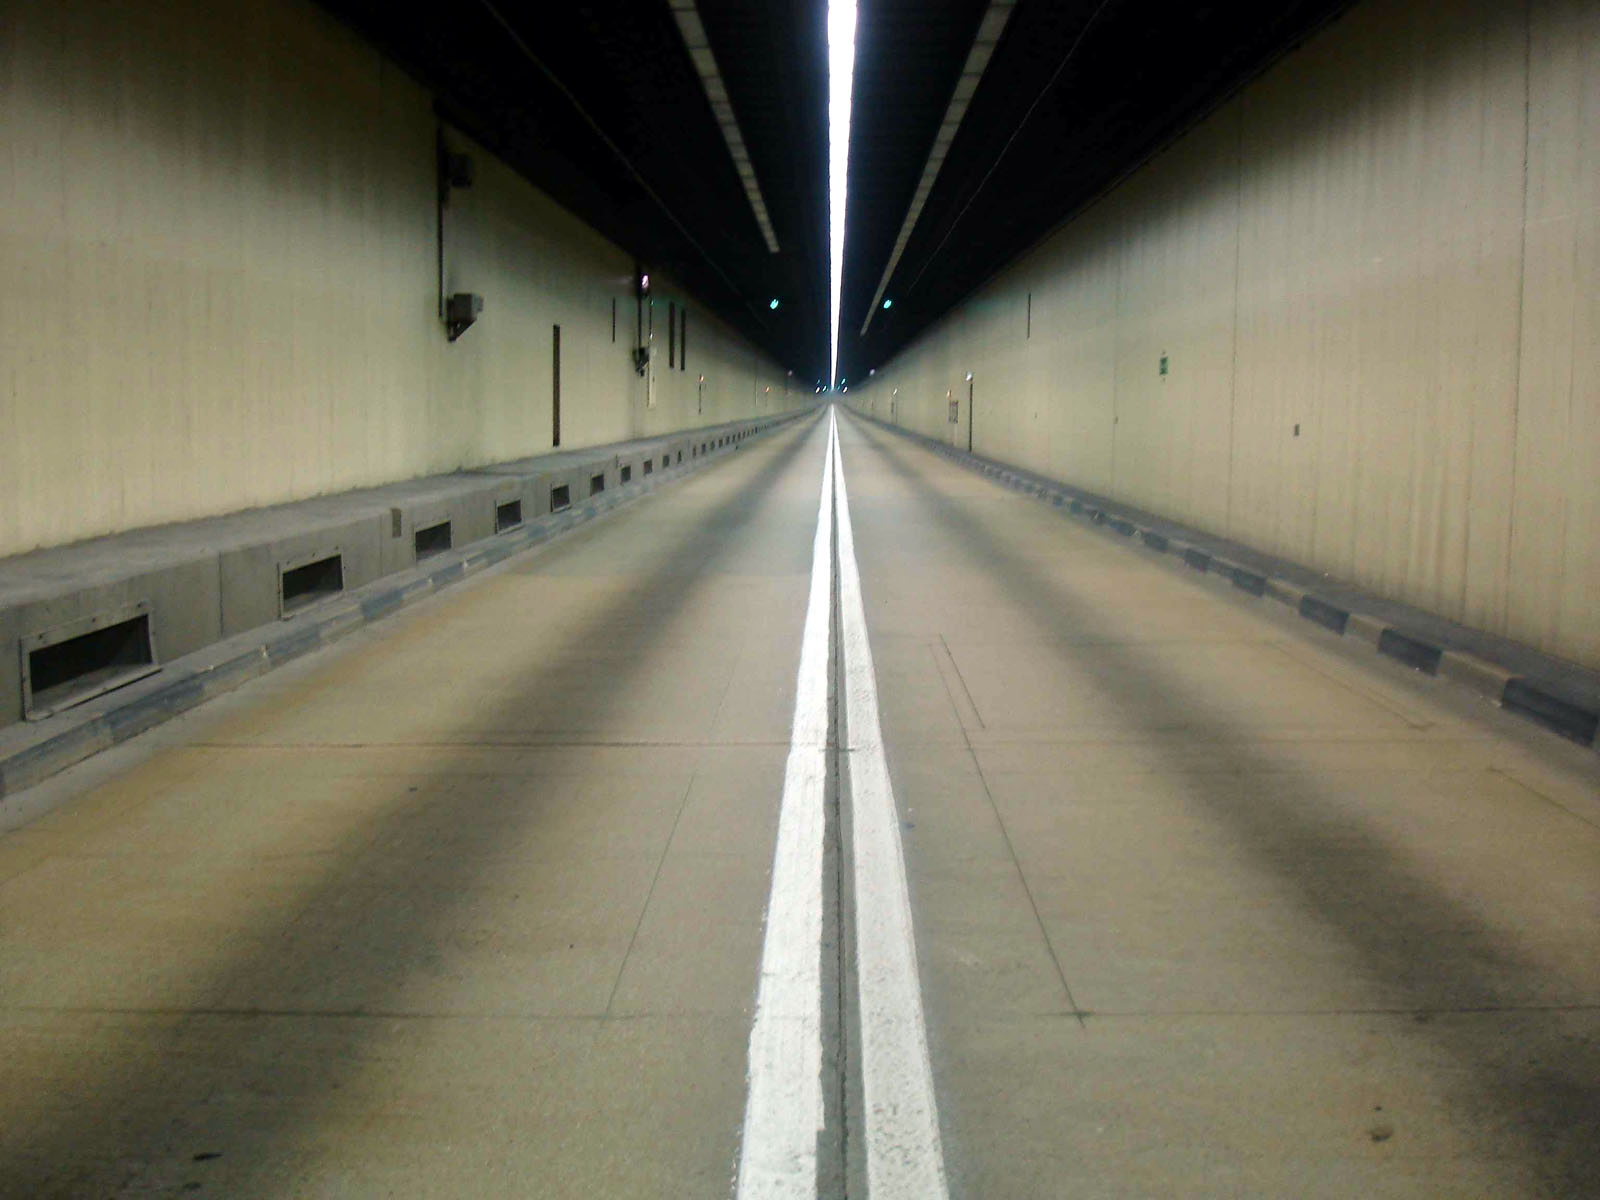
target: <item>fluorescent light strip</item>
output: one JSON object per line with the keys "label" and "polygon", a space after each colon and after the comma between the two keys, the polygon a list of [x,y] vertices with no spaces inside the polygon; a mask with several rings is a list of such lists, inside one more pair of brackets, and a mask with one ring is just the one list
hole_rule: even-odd
{"label": "fluorescent light strip", "polygon": [[950,147],[1015,6],[1013,0],[995,1],[986,10],[944,116],[900,231],[861,328],[861,336],[865,335],[873,318],[880,309],[881,301],[943,165]]}
{"label": "fluorescent light strip", "polygon": [[829,97],[829,159],[831,298],[830,386],[838,387],[838,353],[850,134],[857,11],[856,0],[828,0]]}
{"label": "fluorescent light strip", "polygon": [[741,133],[694,0],[670,0],[672,13],[688,49],[730,153],[760,231],[770,252],[776,254],[780,248]]}

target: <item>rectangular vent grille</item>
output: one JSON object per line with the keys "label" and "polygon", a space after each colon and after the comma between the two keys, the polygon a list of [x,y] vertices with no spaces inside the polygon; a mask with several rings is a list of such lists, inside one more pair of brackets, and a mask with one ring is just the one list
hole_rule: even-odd
{"label": "rectangular vent grille", "polygon": [[426,527],[417,529],[414,533],[414,548],[416,561],[420,561],[447,551],[451,548],[451,523],[447,520]]}
{"label": "rectangular vent grille", "polygon": [[286,616],[343,591],[342,554],[335,553],[293,568],[282,569],[280,573],[280,615]]}
{"label": "rectangular vent grille", "polygon": [[148,675],[158,669],[149,614],[143,604],[91,618],[25,638],[21,644],[24,685],[24,716],[31,720],[41,719]]}

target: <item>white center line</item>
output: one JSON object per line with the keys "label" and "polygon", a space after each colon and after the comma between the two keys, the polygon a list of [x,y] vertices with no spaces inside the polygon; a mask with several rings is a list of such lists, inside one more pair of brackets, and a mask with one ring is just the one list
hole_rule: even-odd
{"label": "white center line", "polygon": [[815,1200],[817,1181],[817,1135],[824,1125],[821,1031],[821,959],[830,636],[832,589],[832,528],[835,448],[831,411],[807,607],[803,632],[791,741],[781,802],[755,1016],[748,1051],[748,1087],[737,1189],[739,1200]]}
{"label": "white center line", "polygon": [[855,921],[868,1188],[872,1200],[940,1200],[948,1195],[919,982],[909,897],[898,818],[884,751],[873,662],[868,638],[836,423],[830,409],[830,444],[835,477],[843,688],[849,743],[846,747],[853,833]]}
{"label": "white center line", "polygon": [[868,1191],[873,1200],[942,1200],[948,1195],[926,1035],[899,822],[884,753],[875,681],[834,412],[831,408],[791,738],[781,804],[755,1014],[749,1044],[747,1097],[737,1188],[739,1200],[815,1200],[818,1179],[817,1135],[824,1129],[821,960],[830,647],[834,571],[833,528],[837,517],[842,684],[850,743],[845,747],[853,830],[855,926]]}

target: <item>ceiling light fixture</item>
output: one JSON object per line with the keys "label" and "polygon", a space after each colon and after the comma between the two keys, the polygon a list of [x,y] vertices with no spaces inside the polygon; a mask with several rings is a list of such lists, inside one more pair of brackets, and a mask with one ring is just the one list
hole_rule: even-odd
{"label": "ceiling light fixture", "polygon": [[727,146],[761,234],[770,253],[777,254],[780,249],[748,151],[694,0],[671,0],[672,13],[681,33]]}
{"label": "ceiling light fixture", "polygon": [[[653,201],[684,238],[722,279],[754,316],[759,315],[751,300],[744,295],[735,281],[694,235],[649,182],[634,163],[582,105],[560,77],[541,60],[529,44],[499,10],[493,0],[479,0],[480,4],[534,68],[560,93],[633,178],[643,193]],[[771,244],[768,248],[776,252],[776,244]]]}
{"label": "ceiling light fixture", "polygon": [[855,0],[829,0],[828,14],[829,84],[829,163],[831,295],[831,333],[830,378],[837,378],[841,294],[843,266],[849,142],[857,13]]}
{"label": "ceiling light fixture", "polygon": [[[1013,0],[991,0],[981,19],[973,42],[935,138],[922,174],[876,291],[873,304],[869,305],[861,330],[863,337],[870,325],[877,301],[886,290],[933,188],[957,133],[1015,7]],[[886,301],[882,306],[886,310],[890,305]]]}

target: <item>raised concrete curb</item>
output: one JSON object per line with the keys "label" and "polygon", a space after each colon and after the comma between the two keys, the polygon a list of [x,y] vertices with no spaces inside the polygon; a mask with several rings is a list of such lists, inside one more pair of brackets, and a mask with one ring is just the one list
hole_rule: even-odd
{"label": "raised concrete curb", "polygon": [[[316,605],[295,616],[254,629],[162,666],[158,673],[39,722],[0,728],[0,796],[14,794],[290,662],[475,574],[518,555],[604,513],[638,499],[724,458],[708,452],[556,512],[529,521],[519,528],[430,558],[426,566],[394,574]],[[742,445],[814,414],[802,412],[760,426]]]}
{"label": "raised concrete curb", "polygon": [[[1596,748],[1600,721],[1600,703],[1546,678],[1517,671],[1481,655],[1446,645],[1432,633],[1353,606],[1348,596],[1328,597],[1262,569],[1261,564],[1247,565],[1218,552],[1215,542],[1194,530],[1175,536],[1173,522],[1161,521],[1161,528],[1152,528],[1142,514],[1131,513],[1088,493],[959,449],[852,410],[852,416],[910,440],[1007,487],[1027,493],[1085,521],[1171,558],[1186,568],[1227,579],[1240,591],[1289,606],[1303,618],[1337,635],[1355,638],[1425,674],[1443,677],[1500,706],[1584,746]],[[1587,690],[1600,698],[1600,675],[1595,676]],[[1509,656],[1515,657],[1521,649],[1506,641]]]}

